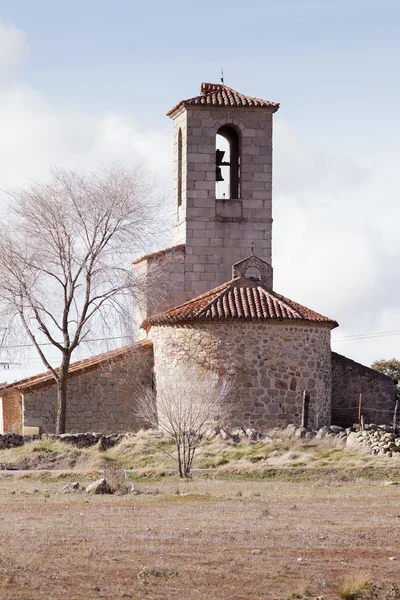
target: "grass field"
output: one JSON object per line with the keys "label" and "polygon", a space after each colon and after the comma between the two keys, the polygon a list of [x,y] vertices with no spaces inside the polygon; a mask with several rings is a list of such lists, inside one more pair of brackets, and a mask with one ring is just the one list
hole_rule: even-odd
{"label": "grass field", "polygon": [[306,598],[335,599],[373,598],[396,600],[400,598],[400,485],[384,485],[384,481],[342,477],[343,469],[331,469],[327,477],[317,471],[306,479],[287,481],[276,476],[270,479],[206,477],[196,473],[191,481],[183,482],[174,476],[135,479],[136,495],[89,496],[84,492],[66,495],[59,492],[67,480],[93,481],[96,475],[62,475],[54,474],[0,475],[0,598],[10,600],[112,599],[257,600]]}

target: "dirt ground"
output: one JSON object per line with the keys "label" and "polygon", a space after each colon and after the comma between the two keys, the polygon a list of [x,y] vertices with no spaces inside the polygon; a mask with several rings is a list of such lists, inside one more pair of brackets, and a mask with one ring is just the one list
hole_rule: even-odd
{"label": "dirt ground", "polygon": [[384,485],[383,481],[327,482],[238,481],[197,478],[187,483],[171,478],[161,481],[139,482],[134,486],[140,493],[121,496],[89,496],[84,492],[67,495],[59,493],[66,481],[54,476],[44,478],[1,475],[0,482],[0,598],[10,600],[81,600],[126,598],[156,600],[243,600],[302,598],[338,599],[338,586],[347,574],[366,573],[381,591],[370,593],[367,598],[397,599],[396,585],[400,586],[400,485]]}

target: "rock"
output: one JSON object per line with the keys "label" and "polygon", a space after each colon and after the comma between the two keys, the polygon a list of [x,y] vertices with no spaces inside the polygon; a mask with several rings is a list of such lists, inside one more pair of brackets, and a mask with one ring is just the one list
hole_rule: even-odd
{"label": "rock", "polygon": [[358,437],[358,434],[355,432],[351,432],[347,437],[346,443],[346,447],[352,449],[360,449],[361,445],[361,441]]}
{"label": "rock", "polygon": [[386,424],[382,424],[378,426],[378,430],[383,431],[389,433],[390,433],[391,429],[392,428],[388,425]]}
{"label": "rock", "polygon": [[273,439],[263,434],[259,433],[258,436],[258,441],[266,443],[272,443],[273,441]]}
{"label": "rock", "polygon": [[[115,446],[121,442],[123,438],[127,437],[126,436],[122,434],[112,434],[110,435],[101,435],[99,439],[99,450],[104,451]],[[97,442],[97,438],[95,438],[96,440]]]}
{"label": "rock", "polygon": [[336,425],[331,425],[329,430],[335,434],[339,434],[343,432],[345,430],[341,427]]}
{"label": "rock", "polygon": [[105,478],[101,478],[86,487],[86,492],[92,494],[112,494],[113,492],[112,488],[106,480]]}
{"label": "rock", "polygon": [[325,438],[330,431],[330,428],[326,426],[324,426],[319,429],[316,434],[316,439],[321,439]]}
{"label": "rock", "polygon": [[215,426],[206,433],[205,437],[207,441],[209,441],[216,437],[220,432],[221,428],[219,426]]}
{"label": "rock", "polygon": [[238,436],[241,440],[246,438],[247,437],[245,429],[243,427],[239,427],[241,428],[236,429],[230,433],[234,436]]}
{"label": "rock", "polygon": [[232,439],[232,437],[230,433],[226,430],[222,428],[221,427],[219,434],[223,440],[228,440]]}
{"label": "rock", "polygon": [[316,437],[316,432],[312,431],[308,431],[305,436],[305,439],[312,439]]}
{"label": "rock", "polygon": [[300,439],[305,437],[307,433],[307,429],[304,427],[300,427],[296,429],[295,434],[295,438]]}
{"label": "rock", "polygon": [[80,485],[79,482],[74,482],[67,484],[61,489],[61,493],[66,494],[75,492],[79,490],[80,489]]}
{"label": "rock", "polygon": [[245,432],[249,439],[254,441],[258,439],[258,431],[254,429],[248,428]]}

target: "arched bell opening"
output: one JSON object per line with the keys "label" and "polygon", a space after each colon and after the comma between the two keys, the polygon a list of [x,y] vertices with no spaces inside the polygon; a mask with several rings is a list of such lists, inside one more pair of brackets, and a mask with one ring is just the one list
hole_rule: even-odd
{"label": "arched bell opening", "polygon": [[228,125],[221,126],[216,135],[216,199],[238,199],[240,196],[240,141],[239,134],[235,128]]}

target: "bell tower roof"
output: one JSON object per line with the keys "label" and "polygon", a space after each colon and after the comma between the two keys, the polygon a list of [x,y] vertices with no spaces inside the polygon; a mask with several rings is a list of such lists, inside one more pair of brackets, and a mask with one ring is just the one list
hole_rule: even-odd
{"label": "bell tower roof", "polygon": [[200,95],[181,101],[172,108],[166,115],[172,118],[173,114],[182,106],[200,107],[213,107],[215,108],[222,107],[254,108],[266,110],[269,112],[276,112],[279,108],[279,103],[264,100],[244,95],[223,84],[203,83],[201,84]]}

